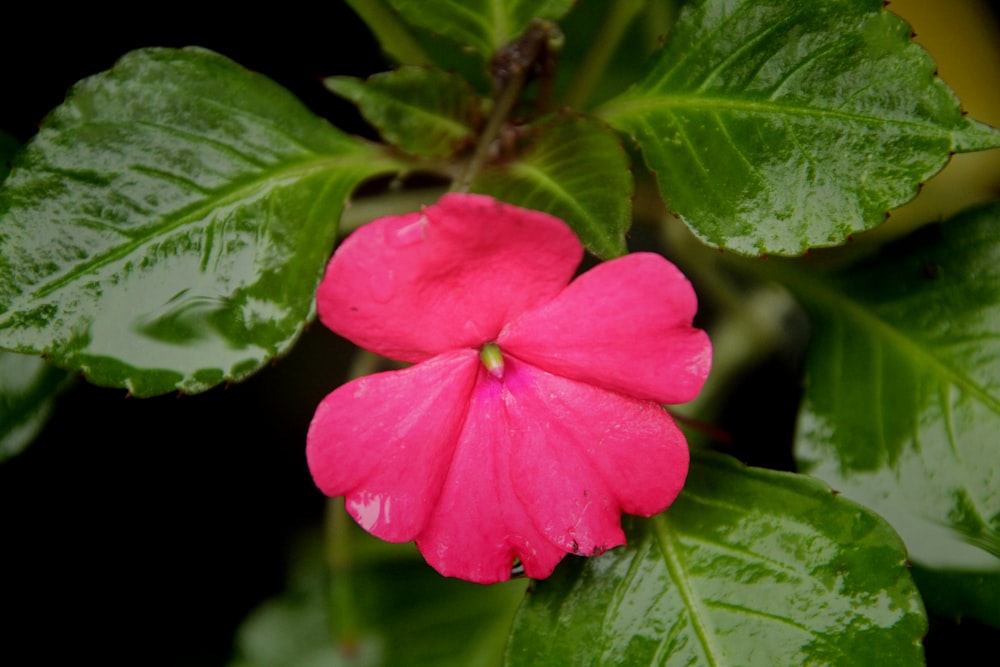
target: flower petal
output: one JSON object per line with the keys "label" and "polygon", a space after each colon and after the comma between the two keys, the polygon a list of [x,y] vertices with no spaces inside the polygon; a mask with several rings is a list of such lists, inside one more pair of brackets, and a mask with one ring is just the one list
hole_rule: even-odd
{"label": "flower petal", "polygon": [[514,557],[521,560],[529,577],[545,578],[566,553],[595,555],[626,541],[620,525],[620,511],[648,516],[666,508],[676,498],[686,477],[689,455],[685,439],[665,410],[654,402],[635,399],[542,371],[506,357],[503,381],[482,369],[448,475],[430,521],[415,541],[426,559],[440,573],[486,584],[508,579]]}
{"label": "flower petal", "polygon": [[527,575],[533,578],[546,578],[567,552],[552,544],[536,527],[515,495],[511,483],[511,432],[508,426],[501,383],[484,369],[480,373],[469,412],[446,483],[427,527],[417,538],[417,544],[428,563],[443,574],[481,583],[493,583],[509,579],[514,558],[520,558]]}
{"label": "flower petal", "polygon": [[358,229],[342,243],[329,264],[317,296],[319,315],[326,326],[362,347],[387,357],[407,361],[420,361],[447,350],[478,346],[495,339],[504,325],[525,311],[551,299],[567,285],[582,257],[582,245],[565,223],[544,213],[518,208],[482,195],[452,193],[420,212],[376,220]]}
{"label": "flower petal", "polygon": [[687,475],[689,456],[686,440],[664,409],[654,402],[639,400],[587,384],[563,378],[511,359],[506,363],[505,378],[507,416],[513,442],[511,470],[515,493],[539,528],[555,544],[570,552],[592,555],[625,542],[619,519],[620,511],[647,516],[665,510],[679,494]]}
{"label": "flower petal", "polygon": [[689,282],[675,266],[659,255],[648,253],[635,253],[597,266],[576,279],[555,299],[525,314],[504,329],[497,341],[503,351],[547,371],[645,399],[666,403],[681,403],[693,399],[700,390],[711,366],[711,343],[704,332],[691,326],[697,306],[695,294]]}
{"label": "flower petal", "polygon": [[346,495],[346,508],[363,528],[387,541],[409,541],[423,529],[441,490],[466,413],[480,364],[476,350],[461,350],[437,357],[406,369],[363,377],[341,386],[322,401],[311,423],[307,438],[307,460],[316,485],[329,496]]}

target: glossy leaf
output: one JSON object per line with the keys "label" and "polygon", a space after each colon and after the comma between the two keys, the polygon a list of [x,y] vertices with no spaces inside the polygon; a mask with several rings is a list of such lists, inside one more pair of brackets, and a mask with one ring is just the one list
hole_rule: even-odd
{"label": "glossy leaf", "polygon": [[463,149],[475,144],[477,132],[483,117],[482,100],[460,76],[439,70],[415,67],[405,67],[395,71],[375,75],[364,81],[351,77],[330,77],[325,80],[326,86],[332,91],[357,103],[364,118],[377,129],[385,141],[410,154],[428,158],[448,158]]}
{"label": "glossy leaf", "polygon": [[[814,317],[813,338],[806,365],[806,390],[800,414],[796,447],[800,469],[822,478],[849,497],[867,505],[889,520],[904,538],[913,561],[932,570],[1000,574],[1000,362],[1000,205],[993,205],[927,229],[846,273],[829,279],[797,272],[785,279]],[[1000,591],[991,594],[994,617],[1000,617]]]}
{"label": "glossy leaf", "polygon": [[880,517],[837,495],[817,481],[798,475],[747,468],[727,457],[701,453],[695,455],[687,485],[673,506],[647,523],[647,533],[631,536],[629,545],[598,557],[565,562],[550,579],[540,582],[517,614],[507,652],[507,667],[534,665],[738,665],[742,667],[785,665],[923,665],[921,639],[927,627],[920,598],[905,566],[905,552],[899,538]]}
{"label": "glossy leaf", "polygon": [[470,189],[520,206],[547,212],[566,221],[590,251],[603,258],[618,257],[626,252],[624,236],[631,222],[631,199],[634,187],[627,157],[616,135],[600,122],[584,116],[561,114],[548,117],[524,129],[518,157],[483,170],[474,181]]}
{"label": "glossy leaf", "polygon": [[128,54],[111,70],[78,83],[20,155],[0,194],[0,348],[47,354],[55,364],[82,372],[98,384],[123,387],[140,396],[179,390],[195,393],[227,380],[241,380],[290,347],[313,312],[313,294],[333,243],[342,206],[352,189],[364,178],[397,168],[380,150],[344,135],[316,117],[280,86],[214,53],[198,49],[149,49]]}
{"label": "glossy leaf", "polygon": [[[338,596],[337,586],[351,586],[355,592],[348,609],[328,611],[326,591],[331,580],[319,558],[323,551],[318,543],[311,543],[294,564],[293,578],[285,593],[262,604],[246,620],[236,635],[236,657],[229,667],[316,667],[404,665],[408,667],[494,667],[499,664],[514,610],[524,595],[525,581],[515,581],[486,587],[454,579],[442,578],[419,558],[412,545],[388,545],[381,543],[370,549],[363,545],[352,554],[356,569],[332,575],[333,597]],[[352,526],[353,539],[368,542],[376,540]]]}
{"label": "glossy leaf", "polygon": [[534,18],[538,18],[556,21],[570,9],[574,0],[442,0],[431,2],[420,0],[389,0],[389,4],[398,12],[405,22],[441,35],[460,45],[465,49],[477,53],[484,62],[490,62],[498,50],[521,35]]}
{"label": "glossy leaf", "polygon": [[[17,454],[33,441],[50,416],[56,395],[68,384],[69,379],[66,373],[53,367],[38,357],[7,352],[0,352],[0,462]],[[0,131],[0,182],[5,178],[10,159],[20,147],[16,140]]]}
{"label": "glossy leaf", "polygon": [[905,203],[917,193],[919,184],[943,168],[952,153],[1000,146],[1000,132],[962,116],[957,98],[934,73],[934,62],[910,38],[910,26],[883,8],[883,0],[829,0],[819,4],[766,0],[694,0],[687,4],[668,42],[643,80],[598,110],[598,115],[636,139],[668,205],[707,243],[743,253],[797,254],[810,247],[839,244],[852,233],[878,226],[889,209]]}

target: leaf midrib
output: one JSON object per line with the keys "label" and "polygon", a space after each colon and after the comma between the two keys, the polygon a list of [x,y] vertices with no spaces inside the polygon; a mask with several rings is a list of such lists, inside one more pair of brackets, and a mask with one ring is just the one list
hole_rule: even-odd
{"label": "leaf midrib", "polygon": [[[573,210],[579,220],[585,220],[587,224],[587,232],[593,238],[601,238],[600,227],[585,207],[581,206],[578,200],[565,190],[560,183],[553,179],[542,169],[529,162],[519,162],[512,166],[512,171],[519,174],[527,180],[532,181],[549,193],[554,198]],[[602,245],[601,251],[606,253],[608,249]]]}
{"label": "leaf midrib", "polygon": [[1000,416],[1000,399],[993,396],[982,386],[964,374],[953,369],[946,361],[941,359],[898,328],[881,318],[869,308],[841,291],[830,287],[803,271],[772,268],[777,278],[792,291],[805,297],[804,302],[816,304],[835,316],[839,315],[852,321],[862,330],[867,331],[874,337],[880,337],[888,344],[914,360],[914,365],[936,374],[946,383],[952,384],[978,400],[994,413]]}
{"label": "leaf midrib", "polygon": [[680,556],[677,552],[670,529],[666,524],[667,519],[661,514],[653,517],[650,521],[652,532],[663,558],[664,564],[682,599],[685,607],[688,611],[692,627],[703,649],[709,666],[716,667],[721,664],[722,651],[715,645],[710,631],[702,621],[702,616],[706,613],[704,607],[690,586]]}
{"label": "leaf midrib", "polygon": [[613,125],[620,119],[652,111],[671,111],[677,109],[693,109],[711,113],[721,110],[751,112],[762,115],[775,115],[828,118],[849,122],[874,125],[887,124],[916,127],[938,136],[945,134],[950,136],[951,132],[943,132],[940,127],[929,122],[892,118],[886,118],[817,107],[775,103],[767,101],[726,97],[676,94],[641,96],[633,95],[631,99],[613,100],[595,111],[595,115]]}
{"label": "leaf midrib", "polygon": [[[296,176],[303,178],[313,172],[331,169],[336,166],[365,166],[366,176],[394,168],[395,164],[390,160],[371,160],[372,156],[366,153],[347,156],[320,155],[307,160],[283,164],[281,168],[263,172],[260,178],[241,182],[216,190],[199,204],[163,215],[160,223],[147,228],[151,233],[132,238],[74,267],[69,271],[51,280],[34,285],[34,291],[22,293],[22,299],[40,299],[94,271],[126,256],[138,248],[187,224],[202,219],[212,211],[253,197],[269,186]],[[8,309],[9,314],[14,315],[19,309],[13,302]],[[0,320],[1,326],[10,318]]]}

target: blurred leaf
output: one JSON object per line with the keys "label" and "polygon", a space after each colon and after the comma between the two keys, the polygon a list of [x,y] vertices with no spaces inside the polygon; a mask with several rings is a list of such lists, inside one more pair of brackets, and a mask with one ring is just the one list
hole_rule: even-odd
{"label": "blurred leaf", "polygon": [[404,24],[395,12],[390,8],[385,0],[345,0],[371,30],[385,53],[396,62],[403,65],[430,66],[433,61],[413,34],[410,27]]}
{"label": "blurred leaf", "polygon": [[671,509],[647,522],[647,532],[624,547],[595,558],[567,560],[547,581],[539,582],[517,614],[507,652],[507,665],[738,665],[742,667],[786,665],[923,665],[921,639],[927,627],[920,598],[906,568],[903,545],[888,525],[873,513],[834,494],[824,485],[803,476],[744,467],[727,457],[697,452],[685,489]]}
{"label": "blurred leaf", "polygon": [[535,18],[557,21],[572,7],[574,0],[439,0],[431,3],[420,0],[388,0],[390,4],[407,23],[443,36],[480,56],[485,63],[490,62],[498,50],[521,35]]}
{"label": "blurred leaf", "polygon": [[383,51],[391,60],[402,65],[430,66],[435,64],[441,69],[456,73],[467,80],[481,94],[489,94],[491,85],[487,73],[486,63],[481,60],[475,52],[459,44],[443,38],[433,29],[424,29],[406,23],[389,4],[388,0],[346,0],[348,5],[357,13],[373,32]]}
{"label": "blurred leaf", "polygon": [[590,251],[603,258],[618,257],[626,252],[624,235],[631,223],[631,202],[634,186],[627,156],[615,133],[594,118],[558,113],[523,129],[522,149],[517,158],[483,170],[472,183],[471,190],[524,207],[544,211],[562,219],[570,225]]}
{"label": "blurred leaf", "polygon": [[559,55],[559,74],[556,78],[556,86],[563,104],[575,109],[590,110],[596,104],[621,93],[645,74],[650,57],[662,47],[663,40],[671,31],[684,0],[628,0],[610,3],[605,0],[579,0],[559,25],[565,36],[565,45]]}
{"label": "blurred leaf", "polygon": [[852,233],[880,225],[887,210],[911,199],[924,181],[943,168],[952,153],[1000,146],[1000,132],[962,116],[957,98],[934,73],[934,62],[910,37],[910,26],[884,9],[882,0],[831,0],[821,3],[774,2],[770,0],[694,0],[686,5],[675,29],[645,78],[598,110],[598,114],[636,139],[667,203],[704,242],[743,253],[797,254],[812,246],[839,244]]}
{"label": "blurred leaf", "polygon": [[405,152],[426,158],[447,158],[475,143],[477,131],[482,121],[482,101],[468,83],[457,75],[439,70],[416,67],[405,67],[395,71],[375,75],[364,81],[351,77],[328,77],[324,83],[333,92],[357,103],[365,119],[377,129],[385,141],[398,147]]}
{"label": "blurred leaf", "polygon": [[317,539],[300,551],[287,592],[263,604],[251,614],[237,633],[235,659],[229,667],[321,667],[395,665],[411,667],[491,667],[499,665],[513,612],[524,594],[525,580],[486,587],[440,576],[423,562],[411,545],[377,545],[370,550],[365,544],[377,540],[351,525],[352,542],[358,541],[354,567],[334,575],[333,586],[349,586],[357,592],[349,611],[353,619],[328,614],[326,596],[328,575],[321,561],[322,548]]}
{"label": "blurred leaf", "polygon": [[1000,205],[992,205],[929,228],[886,249],[883,254],[832,278],[796,272],[783,278],[814,318],[813,337],[806,364],[806,386],[795,445],[800,469],[820,477],[846,495],[880,513],[902,534],[913,562],[952,578],[963,572],[974,578],[990,573],[993,590],[986,594],[992,620],[1000,616],[1000,411]]}
{"label": "blurred leaf", "polygon": [[941,617],[958,620],[971,617],[992,625],[1000,628],[1000,607],[997,603],[997,598],[1000,593],[1000,570],[989,572],[977,573],[964,571],[930,570],[915,564],[912,569],[912,574],[928,610]]}
{"label": "blurred leaf", "polygon": [[124,387],[141,396],[173,391],[200,392],[224,381],[243,379],[291,346],[314,311],[313,294],[331,250],[342,206],[353,188],[365,178],[398,168],[377,149],[345,135],[313,115],[282,87],[216,54],[200,49],[148,49],[127,54],[112,70],[79,82],[18,157],[0,195],[0,348],[47,354],[54,364],[81,371],[98,384]]}
{"label": "blurred leaf", "polygon": [[1,131],[0,132],[0,183],[4,180],[9,172],[11,160],[20,147],[19,142],[13,137]]}
{"label": "blurred leaf", "polygon": [[38,357],[7,352],[0,352],[0,462],[21,452],[34,440],[49,418],[57,395],[72,380],[68,374],[53,367]]}

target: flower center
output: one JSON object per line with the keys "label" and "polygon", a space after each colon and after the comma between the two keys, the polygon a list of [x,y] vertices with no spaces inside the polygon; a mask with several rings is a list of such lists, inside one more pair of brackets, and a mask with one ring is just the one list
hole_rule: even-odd
{"label": "flower center", "polygon": [[484,345],[480,350],[480,359],[489,372],[498,379],[502,379],[504,372],[504,363],[502,353],[498,345],[492,341]]}

